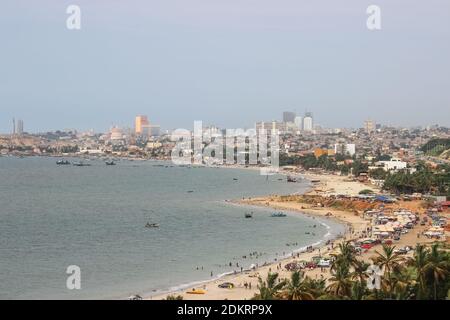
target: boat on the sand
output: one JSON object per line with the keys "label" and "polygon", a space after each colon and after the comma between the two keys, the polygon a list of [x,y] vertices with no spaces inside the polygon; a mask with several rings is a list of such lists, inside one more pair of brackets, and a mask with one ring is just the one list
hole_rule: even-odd
{"label": "boat on the sand", "polygon": [[287,215],[285,213],[281,212],[275,212],[277,213],[273,213],[272,212],[271,217],[286,217]]}

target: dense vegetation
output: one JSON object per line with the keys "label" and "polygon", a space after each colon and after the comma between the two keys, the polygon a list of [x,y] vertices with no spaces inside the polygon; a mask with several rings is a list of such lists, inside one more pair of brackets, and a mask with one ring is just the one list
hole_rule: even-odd
{"label": "dense vegetation", "polygon": [[437,139],[433,139],[429,141],[419,149],[428,155],[434,156],[438,156],[444,151],[448,149],[450,149],[450,139],[439,138]]}
{"label": "dense vegetation", "polygon": [[385,299],[408,300],[441,300],[449,297],[450,281],[449,273],[450,261],[450,254],[435,243],[431,248],[420,245],[416,247],[413,257],[405,258],[393,251],[395,247],[386,245],[371,258],[374,264],[380,268],[381,272],[380,288],[369,289],[368,282],[372,280],[369,275],[369,264],[357,258],[353,247],[348,243],[343,243],[339,245],[340,252],[334,256],[334,261],[330,268],[331,276],[328,280],[322,279],[312,279],[300,271],[293,272],[290,279],[280,279],[277,273],[270,273],[266,280],[259,279],[258,292],[253,299],[258,300],[271,300],[275,299],[288,300],[362,300]]}
{"label": "dense vegetation", "polygon": [[[322,169],[328,171],[339,171],[343,174],[348,174],[352,173],[357,176],[362,172],[367,172],[368,168],[368,164],[356,159],[349,156],[339,155],[339,154],[334,156],[322,155],[316,158],[313,154],[310,154],[302,156],[294,155],[296,156],[289,156],[285,154],[280,154],[280,166],[293,165],[300,166],[306,170],[313,168]],[[339,162],[343,162],[346,160],[352,160],[347,163],[342,164],[338,164]]]}
{"label": "dense vegetation", "polygon": [[449,166],[443,167],[439,170],[433,171],[429,170],[426,166],[419,165],[416,172],[412,173],[401,171],[387,175],[384,184],[384,189],[397,193],[404,193],[408,194],[416,192],[423,193],[429,193],[437,195],[445,195],[450,196],[450,192],[449,188],[450,184],[450,170]]}

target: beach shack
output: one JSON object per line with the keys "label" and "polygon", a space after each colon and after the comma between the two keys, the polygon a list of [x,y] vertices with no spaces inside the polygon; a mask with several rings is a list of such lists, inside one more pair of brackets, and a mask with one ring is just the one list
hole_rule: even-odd
{"label": "beach shack", "polygon": [[425,232],[424,233],[425,236],[432,239],[434,238],[437,239],[441,239],[445,237],[445,233],[444,228],[436,226],[432,226]]}
{"label": "beach shack", "polygon": [[395,229],[393,224],[392,223],[388,223],[386,224],[376,225],[372,227],[372,235],[376,237],[378,239],[384,239],[393,237],[394,234],[396,230]]}

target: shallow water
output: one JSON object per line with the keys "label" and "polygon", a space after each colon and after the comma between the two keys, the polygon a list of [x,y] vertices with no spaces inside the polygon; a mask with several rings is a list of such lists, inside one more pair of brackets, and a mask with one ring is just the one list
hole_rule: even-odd
{"label": "shallow water", "polygon": [[[122,298],[135,293],[149,293],[200,280],[206,280],[224,273],[246,267],[253,263],[261,263],[291,252],[295,242],[297,248],[330,238],[344,230],[343,226],[331,221],[326,221],[329,228],[318,221],[299,214],[289,214],[284,218],[271,218],[269,209],[238,206],[223,201],[251,196],[303,192],[309,187],[308,183],[288,183],[278,180],[282,176],[270,176],[268,180],[255,170],[176,167],[151,161],[119,161],[116,166],[106,166],[102,161],[90,161],[91,167],[57,166],[52,158],[34,157],[28,158],[0,157],[0,299],[51,299]],[[74,264],[81,268],[81,290],[67,290],[66,285],[66,267]],[[144,227],[147,222],[158,223],[161,227],[152,229]],[[249,253],[256,251],[263,254],[257,258],[249,259]],[[254,211],[253,219],[244,219],[244,212]],[[306,235],[315,223],[314,234]]]}

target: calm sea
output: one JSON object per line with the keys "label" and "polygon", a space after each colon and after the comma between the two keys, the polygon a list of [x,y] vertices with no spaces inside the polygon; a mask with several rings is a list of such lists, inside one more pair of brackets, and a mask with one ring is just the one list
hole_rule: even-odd
{"label": "calm sea", "polygon": [[[224,200],[260,195],[305,192],[309,183],[288,183],[280,176],[270,176],[268,180],[253,170],[174,167],[169,163],[150,161],[119,161],[116,166],[107,166],[101,161],[93,160],[90,167],[56,166],[56,159],[39,157],[20,158],[0,157],[0,299],[89,299],[93,298],[106,299],[124,298],[132,294],[149,294],[212,278],[238,269],[235,265],[247,267],[252,264],[268,262],[297,248],[328,239],[344,231],[344,226],[327,220],[324,225],[317,219],[290,213],[284,218],[270,218],[271,210],[239,206],[228,203]],[[81,269],[81,290],[67,290],[66,285],[68,265],[78,265]],[[145,228],[147,222],[160,224],[160,228]],[[251,211],[255,213],[252,219],[245,219],[244,214]],[[263,253],[257,258],[249,258],[251,252]]]}

